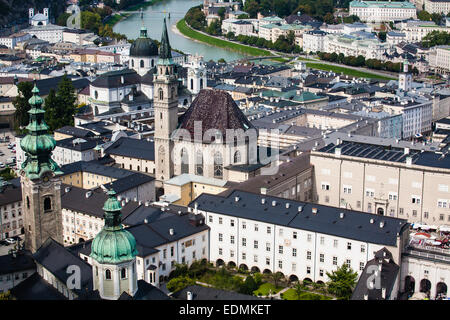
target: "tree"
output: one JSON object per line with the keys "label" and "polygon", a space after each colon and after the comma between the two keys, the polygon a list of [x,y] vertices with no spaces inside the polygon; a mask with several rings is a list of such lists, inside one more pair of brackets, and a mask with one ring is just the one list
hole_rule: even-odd
{"label": "tree", "polygon": [[13,104],[16,110],[15,113],[15,128],[18,132],[21,127],[28,125],[29,120],[28,113],[31,107],[28,102],[28,101],[32,96],[33,83],[28,81],[26,82],[21,82],[17,84],[18,91],[18,95],[13,99]]}
{"label": "tree", "polygon": [[334,16],[331,12],[327,13],[324,17],[324,22],[328,24],[334,24],[335,20]]}
{"label": "tree", "polygon": [[417,17],[419,20],[424,21],[429,21],[431,20],[431,16],[427,11],[423,10],[423,11],[418,12]]}
{"label": "tree", "polygon": [[358,274],[351,269],[347,264],[344,264],[336,270],[331,272],[332,273],[326,272],[327,275],[330,280],[328,283],[328,288],[329,292],[333,293],[338,297],[344,299],[349,299],[352,293],[352,291],[356,283],[358,276]]}
{"label": "tree", "polygon": [[250,295],[253,294],[254,291],[258,289],[258,286],[256,282],[252,276],[247,276],[239,291],[241,293]]}
{"label": "tree", "polygon": [[167,284],[167,289],[172,292],[176,292],[183,289],[188,286],[193,285],[195,284],[195,280],[192,279],[186,276],[182,276],[180,277],[174,278],[170,280]]}
{"label": "tree", "polygon": [[220,60],[219,58],[217,62],[220,63],[226,63],[226,60],[224,58],[220,58]]}
{"label": "tree", "polygon": [[61,14],[57,19],[57,25],[62,26],[66,26],[67,24],[67,22],[68,18],[72,15],[69,13],[65,12]]}
{"label": "tree", "polygon": [[381,41],[385,42],[386,41],[386,37],[387,33],[384,31],[382,31],[378,33],[378,37]]}
{"label": "tree", "polygon": [[250,16],[250,18],[256,18],[258,11],[260,11],[260,7],[258,2],[254,0],[248,0],[250,1],[246,1],[244,7],[244,11],[248,13]]}
{"label": "tree", "polygon": [[0,293],[0,301],[3,300],[16,300],[11,294],[9,290],[8,291]]}
{"label": "tree", "polygon": [[435,24],[439,25],[441,22],[443,18],[442,14],[438,13],[432,13],[431,16],[431,20],[434,21]]}
{"label": "tree", "polygon": [[223,19],[224,21],[226,11],[224,7],[222,7],[218,10],[218,14],[222,21]]}
{"label": "tree", "polygon": [[0,172],[0,177],[4,179],[6,181],[16,178],[17,176],[14,171],[14,170],[10,168],[6,168],[1,171]]}
{"label": "tree", "polygon": [[284,278],[284,277],[283,273],[279,272],[275,272],[277,273],[271,273],[269,276],[270,278],[273,282],[276,288],[279,284]]}
{"label": "tree", "polygon": [[82,11],[81,14],[81,26],[83,29],[87,29],[92,31],[98,34],[99,28],[102,24],[100,14],[89,11]]}
{"label": "tree", "polygon": [[54,88],[51,88],[49,94],[45,100],[44,107],[45,112],[46,110],[45,116],[45,120],[47,124],[49,127],[49,131],[52,132],[56,129],[61,128],[60,124],[61,118],[60,118],[62,109],[60,106],[60,102],[56,96],[56,92]]}

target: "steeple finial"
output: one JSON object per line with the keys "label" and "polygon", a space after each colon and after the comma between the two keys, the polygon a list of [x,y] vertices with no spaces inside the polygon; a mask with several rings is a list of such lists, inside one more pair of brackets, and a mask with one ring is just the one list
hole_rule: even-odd
{"label": "steeple finial", "polygon": [[164,18],[162,35],[160,47],[160,54],[159,56],[161,64],[172,64],[172,60],[171,49],[170,45],[169,40],[166,23],[166,18]]}

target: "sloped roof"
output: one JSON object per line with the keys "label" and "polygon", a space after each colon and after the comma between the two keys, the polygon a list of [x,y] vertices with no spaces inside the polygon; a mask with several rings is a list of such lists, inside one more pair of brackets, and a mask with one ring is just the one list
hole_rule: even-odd
{"label": "sloped roof", "polygon": [[194,124],[197,120],[202,122],[202,137],[208,129],[219,129],[225,138],[227,128],[228,129],[242,129],[245,131],[253,127],[253,126],[239,108],[231,96],[226,91],[211,89],[202,89],[194,100],[189,108],[182,117],[180,123],[179,128],[185,129],[189,131],[192,137],[194,137]]}

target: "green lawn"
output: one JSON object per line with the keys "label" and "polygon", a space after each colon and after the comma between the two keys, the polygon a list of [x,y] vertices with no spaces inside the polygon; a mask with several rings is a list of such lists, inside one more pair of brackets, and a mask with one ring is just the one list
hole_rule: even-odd
{"label": "green lawn", "polygon": [[308,292],[306,291],[302,291],[299,298],[295,290],[291,288],[292,289],[289,289],[283,293],[283,299],[286,300],[331,300],[331,298],[327,296],[317,294]]}
{"label": "green lawn", "polygon": [[268,56],[273,55],[268,51],[257,48],[246,46],[215,38],[204,34],[194,30],[187,25],[183,17],[176,25],[178,30],[184,35],[190,38],[213,45],[218,47],[225,48],[240,52],[247,55],[256,56]]}
{"label": "green lawn", "polygon": [[363,78],[370,78],[379,79],[390,80],[394,80],[396,79],[392,77],[382,76],[375,74],[360,71],[339,66],[329,65],[318,63],[306,63],[306,66],[310,68],[321,70],[330,71],[338,73],[342,73],[346,75]]}
{"label": "green lawn", "polygon": [[111,27],[113,26],[121,20],[129,16],[129,14],[115,14],[112,18],[108,20],[106,24],[111,26]]}
{"label": "green lawn", "polygon": [[261,296],[266,296],[269,294],[269,290],[271,290],[271,294],[275,294],[284,288],[282,287],[274,287],[276,286],[270,283],[263,283],[258,289],[253,292],[255,296],[258,296],[260,292],[261,294]]}

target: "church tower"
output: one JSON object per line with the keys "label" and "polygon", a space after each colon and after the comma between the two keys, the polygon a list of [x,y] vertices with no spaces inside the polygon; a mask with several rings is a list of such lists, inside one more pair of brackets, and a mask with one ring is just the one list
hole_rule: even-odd
{"label": "church tower", "polygon": [[187,85],[190,92],[194,94],[199,94],[200,90],[206,88],[206,68],[202,56],[193,56],[188,66],[188,76],[187,74],[188,85]]}
{"label": "church tower", "polygon": [[406,92],[411,90],[412,88],[412,76],[408,69],[408,60],[405,60],[403,63],[403,72],[399,74],[399,86],[398,84],[399,89]]}
{"label": "church tower", "polygon": [[155,142],[156,178],[159,181],[164,181],[169,179],[173,176],[174,168],[173,160],[171,156],[173,148],[173,142],[170,138],[173,131],[177,128],[178,122],[178,79],[175,64],[172,59],[171,51],[166,24],[166,20],[164,18],[163,32],[160,46],[159,59],[157,65],[157,71],[154,77],[154,98],[153,98],[155,118],[155,131],[154,138]]}
{"label": "church tower", "polygon": [[93,289],[98,290],[101,298],[109,300],[117,300],[124,291],[131,296],[135,295],[138,289],[137,283],[136,258],[138,252],[136,248],[136,241],[133,235],[128,231],[123,229],[121,222],[121,203],[117,199],[115,191],[111,190],[108,193],[108,198],[103,206],[105,223],[103,228],[96,236],[92,242],[91,249],[93,280]]}
{"label": "church tower", "polygon": [[20,144],[26,155],[26,159],[20,171],[23,203],[25,236],[25,248],[34,253],[49,237],[63,244],[62,216],[61,209],[61,181],[58,175],[62,174],[57,164],[51,159],[51,155],[56,145],[55,139],[47,133],[48,127],[44,120],[45,111],[41,107],[43,103],[43,99],[39,96],[39,91],[36,84],[32,90],[33,96],[28,100],[32,108],[28,111],[30,120],[27,127],[28,133],[22,140]]}

